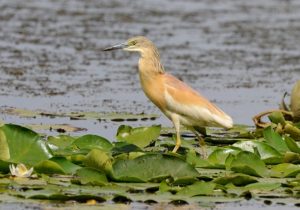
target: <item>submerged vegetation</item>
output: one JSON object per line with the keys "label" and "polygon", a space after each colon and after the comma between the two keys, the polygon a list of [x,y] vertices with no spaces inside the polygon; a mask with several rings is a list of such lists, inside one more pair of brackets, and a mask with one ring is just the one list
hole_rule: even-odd
{"label": "submerged vegetation", "polygon": [[[60,135],[53,136],[37,133],[31,129],[13,124],[3,124],[0,128],[0,185],[2,202],[43,201],[49,201],[63,205],[70,205],[69,201],[77,201],[81,205],[140,202],[147,204],[159,203],[209,205],[214,203],[238,201],[251,198],[268,202],[273,199],[278,203],[291,203],[298,205],[298,200],[300,193],[300,147],[299,99],[294,102],[296,97],[300,97],[297,90],[292,99],[291,110],[266,112],[255,118],[256,128],[242,125],[236,125],[230,131],[218,130],[209,130],[206,138],[208,154],[207,160],[202,158],[199,143],[194,136],[183,134],[182,146],[176,154],[169,152],[174,146],[174,138],[169,130],[158,125],[133,128],[127,125],[121,125],[116,133],[116,141],[96,135],[89,134],[81,136]],[[268,115],[269,122],[261,122],[262,115]]]}

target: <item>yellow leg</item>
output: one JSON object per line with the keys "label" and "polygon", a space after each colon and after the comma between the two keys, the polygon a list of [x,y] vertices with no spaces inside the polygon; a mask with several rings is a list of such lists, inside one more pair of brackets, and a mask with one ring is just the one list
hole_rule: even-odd
{"label": "yellow leg", "polygon": [[174,113],[171,117],[171,119],[174,125],[176,133],[176,143],[174,149],[171,151],[174,153],[176,153],[179,148],[181,144],[180,133],[180,122],[178,116],[175,114]]}

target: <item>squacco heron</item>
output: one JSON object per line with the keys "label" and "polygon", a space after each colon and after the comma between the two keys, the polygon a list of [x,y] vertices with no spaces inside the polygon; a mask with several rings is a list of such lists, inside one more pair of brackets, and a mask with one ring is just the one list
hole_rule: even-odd
{"label": "squacco heron", "polygon": [[142,88],[148,98],[172,121],[176,131],[176,143],[172,152],[176,152],[179,148],[181,144],[180,129],[180,125],[185,126],[196,134],[200,141],[200,144],[204,145],[204,139],[199,134],[204,134],[206,126],[216,127],[231,128],[233,123],[232,118],[217,107],[199,93],[194,90],[186,84],[173,76],[165,72],[163,65],[160,61],[160,57],[157,49],[151,41],[145,37],[141,36],[131,38],[124,43],[120,44],[104,49],[106,51],[121,49],[128,51],[140,52],[139,67],[139,75]]}

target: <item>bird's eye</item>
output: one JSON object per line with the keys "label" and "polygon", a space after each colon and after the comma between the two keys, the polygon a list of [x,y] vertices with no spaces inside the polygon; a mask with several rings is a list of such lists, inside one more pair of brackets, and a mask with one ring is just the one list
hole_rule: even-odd
{"label": "bird's eye", "polygon": [[131,46],[136,45],[137,42],[136,41],[132,41],[128,44]]}

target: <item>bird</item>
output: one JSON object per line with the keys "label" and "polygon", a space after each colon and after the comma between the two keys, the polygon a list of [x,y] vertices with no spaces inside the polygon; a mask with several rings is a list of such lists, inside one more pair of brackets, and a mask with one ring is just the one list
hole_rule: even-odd
{"label": "bird", "polygon": [[162,112],[165,116],[171,120],[176,132],[176,141],[174,149],[171,151],[175,154],[181,145],[180,125],[183,125],[194,133],[195,133],[199,140],[201,145],[206,145],[201,135],[206,135],[205,127],[222,127],[228,129],[233,128],[233,121],[231,117],[195,90],[174,76],[166,72],[160,60],[160,56],[157,48],[149,39],[143,36],[137,36],[127,40],[126,42],[102,49],[104,51],[108,51],[120,49],[127,51],[140,53],[140,57],[138,62],[139,76],[141,86],[145,94]]}

